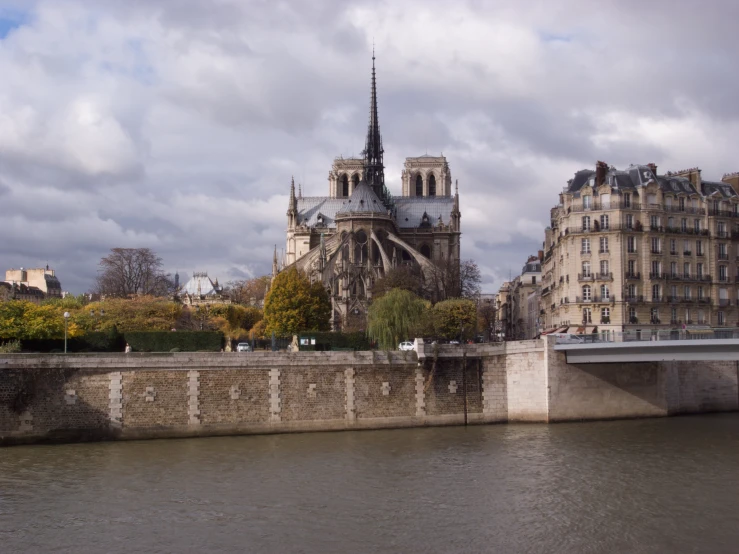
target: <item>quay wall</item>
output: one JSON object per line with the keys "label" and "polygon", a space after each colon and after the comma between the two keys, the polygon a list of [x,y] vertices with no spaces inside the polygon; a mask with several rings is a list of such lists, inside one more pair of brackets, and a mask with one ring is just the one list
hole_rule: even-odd
{"label": "quay wall", "polygon": [[521,422],[542,422],[660,416],[739,409],[738,365],[732,362],[689,363],[675,362],[632,364],[567,364],[563,353],[553,351],[553,343],[544,339],[487,345],[451,346],[420,345],[419,352],[180,353],[150,354],[0,355],[0,445],[43,442],[180,437],[310,431],[390,428],[445,425]]}

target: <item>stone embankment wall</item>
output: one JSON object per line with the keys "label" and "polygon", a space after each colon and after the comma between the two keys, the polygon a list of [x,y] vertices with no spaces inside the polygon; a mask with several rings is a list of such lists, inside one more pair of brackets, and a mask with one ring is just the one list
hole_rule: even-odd
{"label": "stone embankment wall", "polygon": [[0,444],[57,441],[125,439],[380,428],[517,421],[539,422],[655,416],[739,409],[737,370],[735,363],[683,364],[674,362],[641,364],[571,365],[543,339],[490,345],[444,346],[421,345],[419,352],[343,352],[174,354],[0,355]]}

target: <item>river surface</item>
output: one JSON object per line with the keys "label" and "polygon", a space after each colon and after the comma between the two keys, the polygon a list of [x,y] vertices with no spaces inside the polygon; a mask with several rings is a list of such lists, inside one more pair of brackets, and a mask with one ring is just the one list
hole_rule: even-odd
{"label": "river surface", "polygon": [[77,553],[186,552],[352,553],[357,552],[513,552],[716,553],[739,551],[739,414],[548,425],[501,425],[394,430],[0,448],[0,552],[73,552]]}

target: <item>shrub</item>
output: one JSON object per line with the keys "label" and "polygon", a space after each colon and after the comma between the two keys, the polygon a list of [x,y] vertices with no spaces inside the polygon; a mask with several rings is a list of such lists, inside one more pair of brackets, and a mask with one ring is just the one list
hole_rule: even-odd
{"label": "shrub", "polygon": [[17,353],[21,352],[21,344],[20,340],[16,339],[15,340],[11,340],[0,344],[0,353]]}

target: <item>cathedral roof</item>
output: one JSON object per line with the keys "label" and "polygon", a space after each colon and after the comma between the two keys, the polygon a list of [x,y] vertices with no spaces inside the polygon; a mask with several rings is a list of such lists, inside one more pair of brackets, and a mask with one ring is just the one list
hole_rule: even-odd
{"label": "cathedral roof", "polygon": [[440,216],[444,224],[449,224],[451,220],[451,215],[454,208],[454,197],[399,197],[397,196],[393,198],[397,211],[397,223],[399,228],[421,228],[424,214],[426,214],[431,225],[437,225]]}
{"label": "cathedral roof", "polygon": [[381,200],[377,196],[373,190],[365,182],[360,182],[355,188],[350,197],[343,202],[343,207],[339,210],[338,214],[363,213],[370,213],[387,214],[387,209]]}

